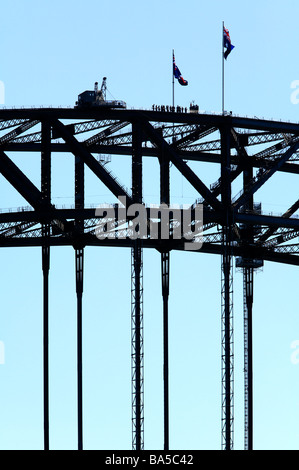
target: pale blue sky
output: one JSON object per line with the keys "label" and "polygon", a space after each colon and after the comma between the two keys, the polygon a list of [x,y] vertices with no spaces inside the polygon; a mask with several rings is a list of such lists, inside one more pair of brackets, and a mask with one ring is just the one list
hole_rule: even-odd
{"label": "pale blue sky", "polygon": [[[238,2],[157,0],[60,1],[2,1],[0,35],[2,47],[0,77],[5,86],[5,107],[73,106],[79,94],[107,75],[108,96],[126,101],[128,107],[149,109],[154,104],[172,104],[172,49],[175,50],[177,64],[189,85],[175,88],[175,103],[187,107],[193,99],[203,111],[221,112],[221,33],[223,20],[235,46],[225,66],[226,108],[235,114],[298,121],[299,106],[291,103],[291,83],[299,78],[298,59],[298,1],[267,0]],[[221,445],[221,358],[220,257],[198,253],[173,253],[171,257],[170,334],[170,448],[175,449],[219,449]],[[131,449],[130,286],[130,250],[95,248],[86,248],[85,252],[84,313],[84,447],[96,449]],[[1,249],[2,278],[1,289],[0,339],[5,344],[5,364],[0,366],[0,449],[41,449],[43,445],[42,382],[42,296],[41,249]],[[298,299],[298,268],[268,263],[255,277],[254,320],[254,447],[258,449],[298,449],[298,404],[299,366],[291,362],[291,343],[299,338]],[[51,252],[50,297],[50,448],[55,449],[74,449],[77,444],[76,417],[76,315],[74,252],[72,248],[53,248]],[[144,254],[145,397],[145,449],[163,449],[162,314],[159,254],[147,250]],[[243,308],[242,275],[235,272],[235,448],[243,449]],[[298,197],[298,183],[294,176],[277,176],[256,195],[256,202],[263,200],[263,211],[282,214]],[[73,204],[73,159],[63,155],[53,155],[53,204]],[[144,194],[147,203],[158,202],[157,162],[148,158],[144,166]],[[86,172],[86,203],[96,205],[105,202],[114,202],[114,198]],[[192,203],[196,195],[172,168],[172,203]],[[39,161],[36,155],[10,155],[38,186],[40,175]],[[0,176],[1,208],[16,207],[25,203]],[[126,186],[130,187],[130,161],[115,156],[110,165]],[[212,165],[193,165],[208,185],[219,177],[219,168]]]}

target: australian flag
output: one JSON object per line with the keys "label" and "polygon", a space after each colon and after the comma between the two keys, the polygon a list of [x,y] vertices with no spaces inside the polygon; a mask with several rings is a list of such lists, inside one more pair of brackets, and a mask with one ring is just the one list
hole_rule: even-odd
{"label": "australian flag", "polygon": [[182,86],[186,86],[188,85],[188,81],[183,78],[179,69],[175,63],[175,57],[173,53],[173,72],[174,76]]}
{"label": "australian flag", "polygon": [[223,40],[223,44],[225,49],[227,49],[224,52],[224,57],[226,60],[228,56],[235,46],[232,45],[228,29],[224,28],[223,35],[224,33]]}

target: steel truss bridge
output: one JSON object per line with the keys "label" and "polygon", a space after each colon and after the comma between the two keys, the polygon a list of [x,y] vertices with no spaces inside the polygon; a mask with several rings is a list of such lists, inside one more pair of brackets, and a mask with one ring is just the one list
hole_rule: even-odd
{"label": "steel truss bridge", "polygon": [[[122,236],[98,238],[95,231],[98,221],[94,210],[87,207],[85,200],[84,172],[87,167],[111,192],[112,199],[126,197],[127,204],[144,203],[142,170],[145,157],[156,158],[159,165],[160,202],[170,205],[170,165],[174,166],[196,191],[197,196],[192,208],[199,204],[203,206],[202,248],[192,256],[209,253],[221,256],[222,392],[222,413],[221,422],[222,448],[230,451],[234,446],[234,399],[233,258],[243,272],[244,302],[244,449],[253,449],[252,319],[253,293],[253,272],[266,261],[299,266],[299,219],[295,212],[299,210],[299,198],[279,216],[262,213],[263,201],[254,201],[257,192],[277,173],[299,175],[299,124],[238,117],[231,115],[199,114],[188,112],[98,109],[44,108],[39,109],[0,109],[0,173],[27,202],[27,207],[5,210],[0,212],[0,247],[40,246],[42,251],[43,289],[43,380],[44,449],[49,449],[49,416],[48,287],[50,250],[51,246],[73,246],[76,263],[77,321],[77,376],[78,450],[83,449],[82,388],[82,307],[84,260],[84,247],[89,246],[122,246],[131,249],[132,269],[131,309],[132,341],[131,363],[132,372],[132,449],[144,450],[144,412],[143,389],[144,366],[143,331],[143,249],[155,249],[161,254],[161,271],[163,304],[164,378],[164,449],[169,450],[168,327],[169,266],[171,250],[184,250],[185,238],[176,239],[170,235],[168,240],[147,236],[134,239]],[[62,152],[74,159],[74,207],[59,209],[51,201],[51,155]],[[16,152],[37,154],[40,158],[41,184],[38,188],[29,177],[24,174],[9,155]],[[120,155],[131,159],[132,188],[127,190],[109,168],[109,155]],[[193,161],[219,165],[220,177],[208,187],[191,167]],[[234,194],[232,186],[238,180],[240,185],[238,194]],[[147,211],[148,223],[151,214]]]}

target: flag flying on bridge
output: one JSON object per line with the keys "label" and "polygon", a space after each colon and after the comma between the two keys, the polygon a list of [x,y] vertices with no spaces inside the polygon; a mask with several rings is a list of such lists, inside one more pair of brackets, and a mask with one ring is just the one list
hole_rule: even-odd
{"label": "flag flying on bridge", "polygon": [[174,53],[173,51],[173,74],[174,76],[182,86],[186,86],[188,85],[188,81],[183,78],[180,71],[175,62],[175,58]]}
{"label": "flag flying on bridge", "polygon": [[235,46],[232,45],[228,29],[227,30],[224,26],[223,35],[223,45],[226,50],[225,50],[224,54],[224,58],[227,59],[228,56]]}

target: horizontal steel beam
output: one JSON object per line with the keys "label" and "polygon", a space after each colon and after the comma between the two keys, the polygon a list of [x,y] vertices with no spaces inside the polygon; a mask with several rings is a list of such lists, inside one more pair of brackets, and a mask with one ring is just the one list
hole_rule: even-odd
{"label": "horizontal steel beam", "polygon": [[292,133],[299,135],[299,124],[290,122],[265,119],[249,118],[230,115],[203,113],[186,113],[123,109],[97,108],[30,108],[8,109],[0,109],[0,120],[25,119],[41,120],[48,119],[70,119],[74,120],[81,119],[94,119],[99,120],[106,119],[128,121],[139,119],[145,119],[151,122],[183,123],[203,125],[220,128],[224,125],[236,128],[274,132]]}
{"label": "horizontal steel beam", "polygon": [[[299,254],[282,253],[252,246],[250,252],[239,247],[233,247],[233,257],[241,256],[253,259],[262,259],[266,261],[299,266]],[[129,239],[116,240],[112,239],[99,240],[94,236],[82,236],[81,242],[85,247],[114,248],[132,248],[134,241]],[[161,252],[166,250],[171,251],[184,251],[184,244],[187,240],[171,240],[167,241],[153,240],[142,240],[142,247],[146,249],[155,249]],[[38,247],[42,246],[44,242],[42,237],[34,237],[36,238],[8,239],[4,239],[0,238],[0,247],[12,248],[19,247]],[[198,253],[222,255],[222,248],[221,244],[214,244],[204,243],[200,250],[194,251],[194,253]],[[49,246],[73,246],[73,240],[69,237],[49,237]]]}
{"label": "horizontal steel beam", "polygon": [[[22,210],[15,212],[0,212],[0,224],[11,222],[50,222],[55,219],[72,220],[78,219],[83,220],[93,219],[97,216],[95,214],[96,208],[72,209],[59,209],[54,207],[50,210],[37,211],[27,210]],[[293,229],[299,229],[299,218],[288,218],[281,216],[275,216],[259,214],[243,213],[236,213],[234,217],[234,222],[243,224],[278,228],[283,227]],[[221,225],[223,215],[221,211],[217,211],[209,210],[204,207],[203,210],[203,218],[204,224],[213,223]],[[150,208],[147,208],[148,216],[149,217]]]}
{"label": "horizontal steel beam", "polygon": [[[209,163],[215,163],[220,164],[221,158],[220,154],[205,152],[197,152],[179,149],[177,152],[178,157],[186,161],[195,161]],[[105,154],[123,156],[132,156],[132,146],[96,145],[92,145],[87,148],[91,153],[100,154]],[[9,142],[3,145],[3,150],[7,152],[41,152],[41,143],[9,143]],[[295,174],[299,174],[299,163],[287,162],[282,165],[277,171]],[[51,153],[67,153],[71,152],[70,146],[66,143],[51,143],[50,147]],[[159,153],[159,149],[152,147],[142,147],[142,153],[143,157],[158,157]],[[253,156],[249,155],[248,164],[254,168],[258,169],[263,167],[264,163],[263,159],[257,159]],[[236,155],[231,155],[231,164],[239,165],[240,157]]]}

